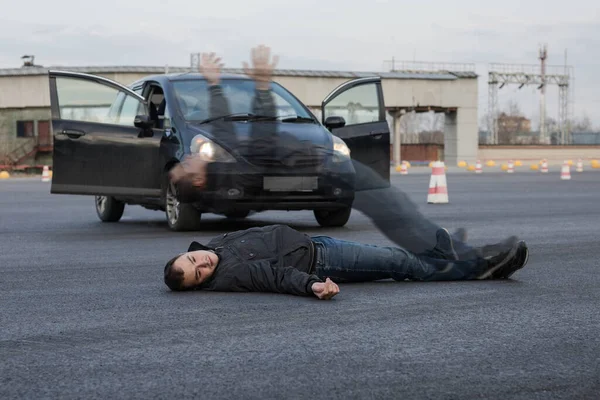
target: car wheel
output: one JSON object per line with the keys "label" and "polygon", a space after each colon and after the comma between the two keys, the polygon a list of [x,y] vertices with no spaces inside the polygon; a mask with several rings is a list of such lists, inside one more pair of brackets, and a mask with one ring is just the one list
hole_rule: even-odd
{"label": "car wheel", "polygon": [[169,183],[166,188],[165,195],[165,210],[169,228],[174,231],[192,231],[200,229],[201,216],[201,212],[195,208],[192,204],[182,203],[177,199],[177,191],[176,187],[173,183]]}
{"label": "car wheel", "polygon": [[250,211],[248,210],[241,210],[239,211],[234,211],[227,213],[225,213],[225,216],[229,219],[243,219],[247,217],[250,213]]}
{"label": "car wheel", "polygon": [[112,197],[108,196],[95,196],[95,205],[97,214],[100,220],[104,222],[116,222],[120,220],[124,212],[125,203],[116,200]]}
{"label": "car wheel", "polygon": [[349,219],[351,214],[352,208],[348,207],[343,209],[331,210],[314,210],[314,214],[316,219],[320,226],[325,227],[339,227],[343,226],[347,223]]}

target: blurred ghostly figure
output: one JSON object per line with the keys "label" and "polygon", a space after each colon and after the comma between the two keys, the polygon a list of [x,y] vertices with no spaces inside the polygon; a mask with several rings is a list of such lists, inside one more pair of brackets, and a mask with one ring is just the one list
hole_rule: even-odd
{"label": "blurred ghostly figure", "polygon": [[[356,187],[379,187],[383,188],[355,192],[353,208],[365,214],[385,236],[397,245],[416,254],[437,256],[435,248],[440,227],[425,217],[405,193],[391,185],[374,170],[356,160],[352,160],[356,174]],[[244,72],[255,81],[255,92],[252,101],[252,114],[257,117],[277,117],[276,105],[271,90],[271,82],[273,71],[277,64],[278,57],[271,58],[270,48],[263,46],[259,46],[251,51],[252,67],[244,62]],[[228,101],[219,85],[222,66],[221,59],[212,54],[202,56],[200,71],[208,81],[210,94],[210,119],[216,118],[212,126],[223,136],[230,135],[234,131],[227,119],[218,119],[219,117],[232,115]],[[285,142],[289,139],[277,132],[277,124],[252,124],[249,140],[243,141],[233,137],[237,148],[248,146],[254,155],[274,157],[283,163],[287,156],[285,151],[292,152],[300,147],[298,143]],[[466,243],[466,231],[461,229],[452,236],[454,251],[450,253],[450,258],[463,260],[472,259],[478,256],[488,258],[514,247],[518,240],[515,236],[502,242],[480,248],[473,248]],[[197,157],[189,157],[171,171],[171,180],[200,188],[206,187],[206,164]],[[361,108],[360,104],[353,104],[352,111]]]}

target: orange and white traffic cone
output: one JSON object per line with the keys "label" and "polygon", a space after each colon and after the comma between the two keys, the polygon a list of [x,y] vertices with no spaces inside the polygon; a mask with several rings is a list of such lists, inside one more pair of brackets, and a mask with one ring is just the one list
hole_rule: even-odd
{"label": "orange and white traffic cone", "polygon": [[438,161],[433,164],[427,200],[428,204],[440,204],[449,202],[448,198],[448,194],[444,162]]}
{"label": "orange and white traffic cone", "polygon": [[42,182],[50,182],[51,180],[49,171],[49,167],[48,166],[44,166],[43,169],[42,178]]}
{"label": "orange and white traffic cone", "polygon": [[507,173],[514,173],[514,164],[512,160],[509,160],[508,165]]}
{"label": "orange and white traffic cone", "polygon": [[576,172],[583,172],[583,163],[582,159],[578,159],[578,161],[576,165]]}
{"label": "orange and white traffic cone", "polygon": [[478,174],[482,173],[482,165],[480,161],[481,160],[477,160],[475,167],[475,173]]}
{"label": "orange and white traffic cone", "polygon": [[570,167],[567,161],[566,160],[563,164],[561,171],[561,180],[571,180]]}
{"label": "orange and white traffic cone", "polygon": [[548,173],[548,164],[546,159],[542,160],[542,163],[540,171],[542,173]]}
{"label": "orange and white traffic cone", "polygon": [[407,165],[405,161],[402,161],[400,170],[400,174],[402,175],[406,175],[408,174],[408,170]]}

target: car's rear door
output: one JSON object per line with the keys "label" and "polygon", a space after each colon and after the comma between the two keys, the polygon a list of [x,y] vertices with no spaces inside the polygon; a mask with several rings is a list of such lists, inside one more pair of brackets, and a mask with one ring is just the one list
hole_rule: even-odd
{"label": "car's rear door", "polygon": [[49,71],[52,120],[52,127],[54,138],[52,193],[139,196],[160,196],[160,188],[155,187],[156,174],[154,170],[160,166],[149,166],[137,150],[141,147],[154,147],[158,153],[160,138],[152,137],[144,137],[142,129],[134,126],[135,115],[147,113],[143,97],[123,85],[98,76],[62,71]]}
{"label": "car's rear door", "polygon": [[[368,77],[355,79],[344,83],[331,92],[322,103],[321,110],[323,124],[327,118],[333,116],[343,117],[346,122],[344,127],[330,129],[333,134],[341,138],[350,149],[352,159],[356,162],[368,167],[369,171],[357,171],[356,191],[388,187],[390,179],[390,132],[386,117],[386,112],[381,81],[380,77]],[[377,174],[376,179],[371,179],[373,176],[372,172]]]}

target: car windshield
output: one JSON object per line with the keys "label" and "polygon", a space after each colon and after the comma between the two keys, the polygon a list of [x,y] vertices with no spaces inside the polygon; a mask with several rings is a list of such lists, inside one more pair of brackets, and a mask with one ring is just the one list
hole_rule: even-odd
{"label": "car windshield", "polygon": [[[209,111],[209,94],[207,80],[191,80],[173,81],[173,87],[181,111],[185,119],[189,121],[202,121],[228,115],[256,114],[253,110],[253,104],[255,93],[255,82],[248,79],[223,79],[220,84],[229,105],[230,110],[216,110],[216,114],[211,115]],[[302,104],[297,100],[286,90],[278,84],[272,83],[271,88],[278,117],[285,118],[313,118]]]}

